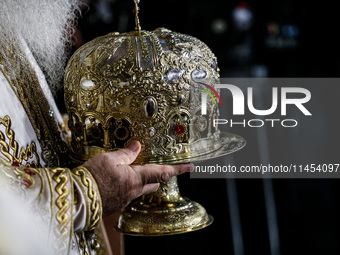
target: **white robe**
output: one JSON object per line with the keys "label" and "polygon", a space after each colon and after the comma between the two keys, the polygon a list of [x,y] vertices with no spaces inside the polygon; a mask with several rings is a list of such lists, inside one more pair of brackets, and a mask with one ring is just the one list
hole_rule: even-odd
{"label": "white robe", "polygon": [[[98,224],[97,219],[101,217],[101,204],[99,192],[94,179],[86,169],[71,170],[66,168],[47,168],[44,159],[42,146],[25,108],[20,99],[15,87],[11,82],[11,76],[5,72],[5,64],[0,62],[0,158],[5,165],[0,166],[0,201],[2,210],[9,201],[17,200],[13,205],[7,204],[8,211],[0,215],[0,225],[5,227],[0,228],[0,241],[6,233],[19,234],[8,239],[18,238],[17,245],[7,244],[0,245],[0,254],[9,253],[4,247],[10,247],[15,254],[24,255],[23,250],[28,254],[47,254],[45,249],[54,249],[55,254],[81,254],[85,251],[91,254],[96,254],[96,248],[98,238],[103,239],[103,231],[96,230],[97,236],[85,236],[85,231],[93,228],[92,224]],[[61,115],[57,107],[43,73],[25,42],[21,40],[21,51],[33,70],[43,93],[48,103],[48,114],[53,117],[62,135],[60,128],[64,123]],[[37,249],[23,249],[22,245],[27,247],[27,241],[20,242],[23,237],[22,232],[33,233],[30,238],[32,246]],[[26,159],[18,158],[21,149],[36,152]],[[25,222],[25,232],[18,229],[15,233],[13,229],[17,228],[19,224],[4,224],[8,222]],[[16,214],[7,212],[15,211],[19,207],[24,213]],[[42,168],[24,168],[38,163]],[[17,144],[17,151],[13,149],[11,145],[14,140]],[[101,240],[102,245],[99,249],[107,248],[105,243]],[[75,194],[77,194],[78,203],[74,205]],[[92,183],[92,187],[88,186],[84,179]],[[8,198],[9,193],[13,194],[13,188],[15,196]],[[40,242],[39,238],[43,238],[47,242]],[[90,209],[95,205],[97,212]],[[27,231],[27,229],[35,229],[40,231]],[[16,156],[21,163],[15,162]],[[88,194],[96,194],[94,198]],[[11,157],[13,162],[8,162]],[[31,237],[37,235],[36,239]],[[80,232],[76,236],[75,232]]]}

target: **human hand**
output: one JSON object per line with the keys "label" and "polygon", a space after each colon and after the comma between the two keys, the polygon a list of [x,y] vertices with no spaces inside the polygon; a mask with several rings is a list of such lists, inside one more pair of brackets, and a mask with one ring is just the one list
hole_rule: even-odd
{"label": "human hand", "polygon": [[103,209],[103,217],[110,214],[118,211],[124,208],[134,199],[140,196],[156,191],[159,187],[159,183],[168,181],[171,177],[195,170],[193,164],[163,165],[150,164],[142,165],[131,165],[137,157],[141,149],[141,144],[137,141],[133,141],[124,148],[113,152],[100,154],[85,162],[83,166],[89,170],[97,182],[102,201]]}

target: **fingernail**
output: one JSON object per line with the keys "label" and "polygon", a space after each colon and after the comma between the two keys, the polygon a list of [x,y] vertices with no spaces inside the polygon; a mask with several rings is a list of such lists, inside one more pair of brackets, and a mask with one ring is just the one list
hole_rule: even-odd
{"label": "fingernail", "polygon": [[138,151],[139,147],[139,142],[137,141],[133,141],[127,145],[126,148],[127,148],[133,152],[134,152]]}
{"label": "fingernail", "polygon": [[188,167],[188,171],[193,172],[195,167],[194,168],[194,164],[190,163]]}

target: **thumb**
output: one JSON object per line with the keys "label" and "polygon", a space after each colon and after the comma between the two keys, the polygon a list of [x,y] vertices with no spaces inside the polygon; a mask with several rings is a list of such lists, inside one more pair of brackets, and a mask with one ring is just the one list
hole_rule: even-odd
{"label": "thumb", "polygon": [[133,141],[123,148],[111,153],[113,157],[115,157],[117,166],[118,165],[121,164],[124,164],[129,165],[133,163],[137,157],[141,149],[141,145],[140,142],[135,140],[136,141]]}

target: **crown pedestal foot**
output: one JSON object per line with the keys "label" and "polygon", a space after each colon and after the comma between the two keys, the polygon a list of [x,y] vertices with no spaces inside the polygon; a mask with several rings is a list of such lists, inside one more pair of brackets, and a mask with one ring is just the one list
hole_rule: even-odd
{"label": "crown pedestal foot", "polygon": [[159,189],[154,193],[144,196],[141,200],[136,202],[122,213],[118,221],[117,230],[123,233],[133,235],[149,236],[170,235],[188,232],[204,228],[212,223],[213,219],[199,203],[190,200],[190,199],[181,197],[178,190],[177,181],[176,177],[172,177],[168,182],[162,183]]}

